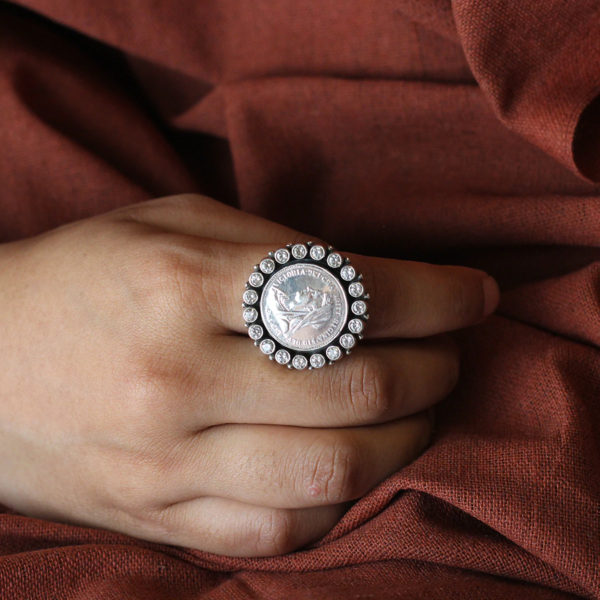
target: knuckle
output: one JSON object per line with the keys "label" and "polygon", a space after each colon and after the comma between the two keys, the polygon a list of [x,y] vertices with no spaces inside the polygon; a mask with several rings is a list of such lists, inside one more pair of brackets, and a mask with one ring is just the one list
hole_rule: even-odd
{"label": "knuckle", "polygon": [[130,425],[143,431],[147,430],[146,425],[164,426],[165,422],[159,419],[166,416],[167,400],[172,394],[169,389],[169,367],[173,367],[168,360],[152,352],[152,356],[136,359],[123,374],[124,382],[124,396],[120,413],[123,425]]}
{"label": "knuckle", "polygon": [[359,452],[357,446],[349,439],[342,439],[325,445],[316,452],[316,456],[309,465],[310,471],[307,490],[309,495],[313,497],[320,497],[328,504],[338,504],[353,499],[359,495],[360,480],[359,473]]}
{"label": "knuckle", "polygon": [[391,373],[384,365],[370,358],[361,358],[348,365],[349,373],[344,379],[348,387],[345,393],[351,412],[360,423],[378,421],[389,413],[391,406],[392,389]]}
{"label": "knuckle", "polygon": [[286,553],[294,549],[294,521],[291,511],[274,509],[267,511],[264,516],[254,522],[255,525],[250,544],[252,552],[258,555],[276,555]]}
{"label": "knuckle", "polygon": [[145,282],[144,291],[150,294],[152,300],[162,313],[166,308],[177,312],[184,306],[188,306],[192,301],[192,288],[191,283],[195,276],[199,276],[200,260],[193,264],[178,247],[172,246],[160,248],[152,255],[150,263],[144,271]]}

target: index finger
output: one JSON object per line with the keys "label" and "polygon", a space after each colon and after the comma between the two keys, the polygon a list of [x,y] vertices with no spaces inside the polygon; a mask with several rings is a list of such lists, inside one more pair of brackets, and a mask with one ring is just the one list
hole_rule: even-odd
{"label": "index finger", "polygon": [[[369,294],[368,307],[369,321],[364,333],[369,338],[422,337],[450,331],[478,323],[496,308],[499,298],[499,291],[495,280],[480,270],[462,266],[444,265],[342,253],[350,259],[357,273],[361,273],[365,292]],[[205,269],[214,275],[208,276],[214,285],[203,286],[204,291],[214,294],[207,304],[219,307],[216,318],[223,328],[244,333],[245,329],[241,313],[241,293],[252,271],[252,266],[277,248],[265,245],[212,242],[213,252],[204,257]]]}
{"label": "index finger", "polygon": [[495,280],[484,271],[456,265],[440,265],[421,262],[347,254],[358,271],[362,273],[365,290],[370,293],[369,306],[370,321],[365,331],[366,337],[376,338],[397,337],[422,337],[450,331],[478,323],[496,309],[499,299],[499,289]]}

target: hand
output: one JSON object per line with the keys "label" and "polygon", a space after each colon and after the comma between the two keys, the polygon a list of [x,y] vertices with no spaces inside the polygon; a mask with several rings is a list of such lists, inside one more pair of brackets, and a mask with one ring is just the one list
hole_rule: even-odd
{"label": "hand", "polygon": [[64,226],[39,236],[0,246],[0,354],[3,359],[0,374],[0,502],[26,515],[110,529],[149,540],[231,555],[260,556],[292,551],[324,535],[342,515],[345,505],[418,456],[428,442],[431,427],[425,410],[447,395],[458,379],[459,365],[456,347],[443,332],[476,323],[495,308],[498,292],[492,280],[491,295],[484,296],[484,273],[473,269],[350,255],[372,296],[366,342],[334,366],[308,372],[292,371],[266,360],[247,338],[241,316],[241,293],[252,266],[270,250],[287,243],[311,238],[200,196],[180,196],[138,204]]}

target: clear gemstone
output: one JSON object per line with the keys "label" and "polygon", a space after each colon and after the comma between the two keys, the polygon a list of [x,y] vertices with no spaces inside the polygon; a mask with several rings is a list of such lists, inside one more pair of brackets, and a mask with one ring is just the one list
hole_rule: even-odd
{"label": "clear gemstone", "polygon": [[337,360],[341,357],[342,353],[339,347],[335,346],[329,346],[326,350],[326,355],[329,360],[333,361]]}
{"label": "clear gemstone", "polygon": [[356,334],[360,334],[362,331],[364,327],[364,322],[360,319],[351,319],[348,324],[348,328],[352,333]]}
{"label": "clear gemstone", "polygon": [[263,329],[260,325],[254,324],[249,326],[248,330],[248,334],[251,339],[256,340],[260,339],[263,335]]}
{"label": "clear gemstone", "polygon": [[349,294],[354,297],[358,297],[362,296],[364,292],[364,288],[362,284],[359,282],[354,282],[349,285],[348,290]]}
{"label": "clear gemstone", "polygon": [[313,354],[310,358],[310,364],[312,368],[320,368],[324,366],[326,361],[322,354]]}
{"label": "clear gemstone", "polygon": [[268,274],[272,273],[275,269],[275,262],[270,258],[266,258],[261,261],[260,266],[260,270],[266,274]]}
{"label": "clear gemstone", "polygon": [[342,265],[343,261],[342,257],[337,253],[332,253],[328,255],[327,259],[327,263],[330,267],[334,268],[338,268]]}
{"label": "clear gemstone", "polygon": [[280,364],[287,364],[290,360],[291,357],[289,352],[288,351],[284,349],[279,349],[275,354],[275,360]]}
{"label": "clear gemstone", "polygon": [[310,255],[313,260],[318,260],[316,261],[323,259],[326,253],[325,249],[320,245],[316,245],[311,247],[310,251]]}
{"label": "clear gemstone", "polygon": [[258,315],[257,309],[253,308],[247,308],[243,310],[243,315],[244,321],[245,321],[249,323],[253,322],[257,319]]}
{"label": "clear gemstone", "polygon": [[248,280],[250,285],[254,287],[259,287],[263,284],[264,280],[264,278],[262,274],[257,272],[255,272],[250,275],[249,280]]}
{"label": "clear gemstone", "polygon": [[355,268],[350,265],[345,265],[340,271],[340,275],[342,279],[346,281],[350,281],[355,278],[356,274]]}
{"label": "clear gemstone", "polygon": [[289,261],[290,257],[290,252],[286,249],[285,248],[281,248],[276,251],[274,255],[276,261],[281,264],[284,264]]}
{"label": "clear gemstone", "polygon": [[254,290],[249,289],[244,292],[243,297],[243,301],[247,304],[254,304],[257,302],[258,298],[258,293]]}
{"label": "clear gemstone", "polygon": [[260,342],[259,346],[261,351],[265,354],[269,355],[273,353],[275,349],[275,343],[270,339],[265,339]]}
{"label": "clear gemstone", "polygon": [[294,258],[297,259],[301,259],[305,257],[307,253],[307,249],[305,245],[301,244],[295,244],[291,249],[291,253]]}
{"label": "clear gemstone", "polygon": [[367,306],[365,302],[361,300],[359,300],[352,303],[351,308],[352,312],[356,315],[364,315],[367,309]]}
{"label": "clear gemstone", "polygon": [[301,370],[306,368],[308,364],[308,361],[305,356],[301,355],[295,355],[292,360],[292,366],[296,369]]}
{"label": "clear gemstone", "polygon": [[345,334],[340,337],[340,344],[343,348],[348,349],[352,348],[355,344],[355,339],[353,335],[349,334]]}

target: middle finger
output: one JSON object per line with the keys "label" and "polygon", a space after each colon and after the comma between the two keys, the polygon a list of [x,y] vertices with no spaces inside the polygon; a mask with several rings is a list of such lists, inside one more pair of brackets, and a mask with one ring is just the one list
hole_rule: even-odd
{"label": "middle finger", "polygon": [[226,423],[275,424],[311,427],[345,427],[386,422],[424,410],[444,398],[455,385],[459,372],[458,347],[448,335],[442,335],[420,340],[392,341],[374,344],[365,344],[360,353],[352,354],[332,367],[313,370],[310,374],[289,370],[265,360],[248,341],[237,336],[215,336],[211,364],[205,365],[205,355],[197,368],[190,367],[197,377],[187,378],[187,388],[183,390],[183,406],[178,412],[181,429],[192,431]]}

